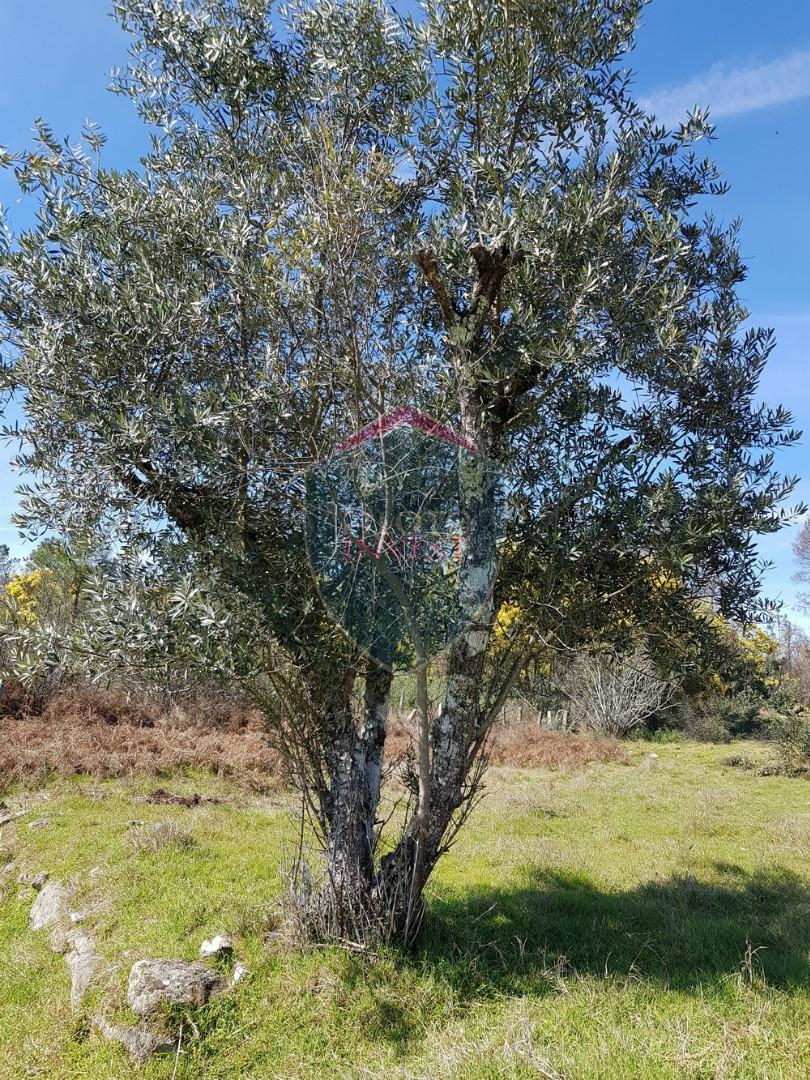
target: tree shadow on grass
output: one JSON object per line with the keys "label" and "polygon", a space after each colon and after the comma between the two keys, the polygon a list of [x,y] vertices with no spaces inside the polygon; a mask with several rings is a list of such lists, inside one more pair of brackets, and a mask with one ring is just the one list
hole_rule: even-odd
{"label": "tree shadow on grass", "polygon": [[450,981],[462,997],[478,997],[492,993],[541,993],[553,989],[568,973],[591,974],[613,978],[640,979],[678,990],[692,990],[730,978],[752,981],[763,979],[772,987],[810,986],[810,887],[798,875],[785,868],[751,874],[729,863],[716,863],[711,883],[687,876],[651,881],[626,891],[606,891],[584,876],[533,868],[525,873],[525,884],[519,887],[488,888],[432,900],[418,950],[419,960]]}
{"label": "tree shadow on grass", "polygon": [[[652,881],[624,891],[607,891],[585,876],[532,868],[524,871],[520,885],[470,890],[432,899],[417,949],[410,954],[395,949],[369,955],[330,950],[324,953],[322,979],[316,970],[314,987],[294,989],[298,981],[293,962],[284,1023],[306,1046],[315,1038],[313,1054],[328,1055],[335,1076],[349,1071],[348,1062],[383,1044],[398,1058],[422,1042],[427,1026],[448,1017],[450,1008],[509,995],[540,996],[554,992],[577,975],[604,978],[619,986],[638,984],[690,992],[717,990],[724,982],[749,981],[785,989],[810,986],[810,886],[788,868],[750,874],[730,863],[714,863],[710,882],[686,876]],[[221,1054],[223,1031],[242,1031],[245,1019],[237,997],[223,994],[191,1017],[204,1036],[191,1045],[201,1067]],[[315,1035],[310,1034],[312,993],[319,995],[322,1015]]]}

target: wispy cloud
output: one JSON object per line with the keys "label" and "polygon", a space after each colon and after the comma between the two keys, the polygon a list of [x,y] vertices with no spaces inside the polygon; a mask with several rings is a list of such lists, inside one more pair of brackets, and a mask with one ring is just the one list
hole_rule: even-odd
{"label": "wispy cloud", "polygon": [[744,113],[769,106],[790,102],[810,96],[810,49],[798,50],[770,62],[756,66],[731,68],[723,64],[716,64],[703,74],[680,84],[658,90],[642,100],[641,104],[662,122],[671,125],[683,120],[688,110],[695,106],[709,106],[712,119]]}

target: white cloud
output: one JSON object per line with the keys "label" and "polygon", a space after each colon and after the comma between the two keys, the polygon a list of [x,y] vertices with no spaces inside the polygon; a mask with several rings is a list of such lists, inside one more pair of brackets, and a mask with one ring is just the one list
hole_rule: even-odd
{"label": "white cloud", "polygon": [[710,106],[710,119],[735,115],[778,104],[782,104],[810,96],[810,50],[797,50],[776,60],[757,66],[733,68],[718,63],[703,74],[681,84],[656,91],[640,101],[644,108],[655,114],[661,122],[672,125],[679,123],[694,106]]}

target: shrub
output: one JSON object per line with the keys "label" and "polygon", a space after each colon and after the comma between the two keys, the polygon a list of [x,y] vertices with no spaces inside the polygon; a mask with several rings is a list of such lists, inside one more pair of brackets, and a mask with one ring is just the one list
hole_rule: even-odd
{"label": "shrub", "polygon": [[766,703],[762,695],[752,688],[746,688],[730,697],[719,697],[716,701],[718,716],[732,738],[759,735],[764,733],[767,726],[763,716]]}
{"label": "shrub", "polygon": [[680,703],[674,718],[677,725],[687,736],[703,741],[724,742],[736,738],[768,735],[769,723],[773,712],[768,702],[755,689],[747,688],[730,696],[719,693],[704,695],[689,696]]}
{"label": "shrub", "polygon": [[565,675],[561,689],[570,701],[578,721],[599,735],[619,736],[627,734],[653,716],[669,707],[673,693],[673,685],[658,674],[646,652],[639,650],[630,655],[583,655],[577,659]]}
{"label": "shrub", "polygon": [[785,769],[790,772],[804,772],[810,769],[810,713],[780,715],[771,722],[771,734],[778,748]]}
{"label": "shrub", "polygon": [[673,718],[677,726],[687,737],[700,741],[720,743],[730,741],[731,735],[724,706],[724,699],[718,694],[707,697],[687,696],[679,705]]}

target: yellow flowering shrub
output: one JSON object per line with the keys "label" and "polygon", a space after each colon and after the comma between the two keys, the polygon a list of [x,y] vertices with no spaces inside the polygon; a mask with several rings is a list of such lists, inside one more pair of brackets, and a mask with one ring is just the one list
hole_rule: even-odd
{"label": "yellow flowering shrub", "polygon": [[5,591],[14,604],[16,616],[23,622],[30,625],[36,621],[44,594],[55,585],[55,577],[54,572],[46,568],[36,568],[30,571],[16,575],[6,584]]}

